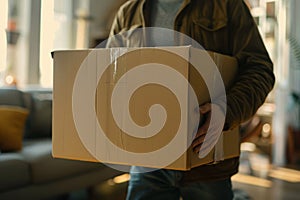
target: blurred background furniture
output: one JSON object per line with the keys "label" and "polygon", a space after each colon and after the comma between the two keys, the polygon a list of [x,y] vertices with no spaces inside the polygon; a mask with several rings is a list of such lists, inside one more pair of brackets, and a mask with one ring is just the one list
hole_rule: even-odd
{"label": "blurred background furniture", "polygon": [[[73,191],[86,188],[88,190],[94,185],[99,184],[122,173],[112,169],[100,163],[93,163],[59,159],[54,159],[51,154],[52,148],[51,140],[52,102],[52,93],[51,89],[41,89],[33,88],[21,91],[16,88],[13,87],[9,88],[0,88],[0,109],[6,108],[10,110],[21,108],[30,111],[24,124],[24,129],[19,131],[23,139],[21,146],[15,149],[4,149],[0,146],[1,151],[0,156],[0,200],[9,199],[18,199],[44,199],[54,196],[67,194]],[[15,127],[14,123],[20,118],[17,117],[7,123],[1,122],[6,115],[2,115],[0,119],[0,143],[5,143],[5,134],[17,134],[16,131],[9,133],[11,127],[4,127],[10,125]]]}

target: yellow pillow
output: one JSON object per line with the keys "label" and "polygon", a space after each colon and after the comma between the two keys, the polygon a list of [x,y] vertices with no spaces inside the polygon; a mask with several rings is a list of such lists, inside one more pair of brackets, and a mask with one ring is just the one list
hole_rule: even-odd
{"label": "yellow pillow", "polygon": [[0,106],[0,150],[3,151],[14,151],[21,150],[22,148],[22,144],[23,136],[25,125],[26,120],[29,113],[28,110],[20,107],[8,106]]}

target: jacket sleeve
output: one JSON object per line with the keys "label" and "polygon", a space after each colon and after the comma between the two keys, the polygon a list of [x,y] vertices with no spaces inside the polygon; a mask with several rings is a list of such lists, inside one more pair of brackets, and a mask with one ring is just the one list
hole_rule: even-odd
{"label": "jacket sleeve", "polygon": [[142,24],[140,14],[141,13],[137,11],[141,3],[138,1],[133,1],[128,0],[120,7],[113,21],[106,47],[128,47],[130,43],[128,42],[129,36],[129,31],[132,27],[137,28],[139,27],[131,24],[134,22],[138,24]]}
{"label": "jacket sleeve", "polygon": [[118,39],[118,35],[122,28],[121,20],[121,16],[123,11],[120,8],[119,10],[115,16],[113,21],[109,35],[109,39],[108,37],[106,45],[107,48],[114,47],[119,47],[123,46],[123,42],[121,38]]}
{"label": "jacket sleeve", "polygon": [[124,13],[123,8],[122,6],[121,6],[115,16],[111,27],[109,36],[113,36],[117,34],[121,31],[123,24],[122,26],[123,11]]}
{"label": "jacket sleeve", "polygon": [[229,0],[228,10],[229,16],[230,35],[229,37],[232,54],[238,61],[239,67],[238,75],[234,85],[227,93],[227,107],[226,120],[224,129],[231,129],[250,118],[256,113],[258,109],[264,102],[269,92],[272,90],[275,80],[273,72],[273,65],[265,47],[255,22],[248,8],[242,0]]}

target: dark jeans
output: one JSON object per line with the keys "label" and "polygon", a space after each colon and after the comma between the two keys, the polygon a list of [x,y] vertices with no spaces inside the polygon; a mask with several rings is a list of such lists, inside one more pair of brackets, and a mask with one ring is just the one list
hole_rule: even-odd
{"label": "dark jeans", "polygon": [[160,169],[155,171],[143,173],[136,173],[133,171],[140,171],[145,168],[139,167],[132,167],[130,175],[131,176],[128,188],[127,200],[179,200],[181,196],[183,200],[229,200],[233,199],[233,195],[231,181],[230,179],[227,179],[219,181],[213,181],[205,182],[201,181],[187,185],[181,185],[180,181],[182,177],[182,172],[180,171]]}

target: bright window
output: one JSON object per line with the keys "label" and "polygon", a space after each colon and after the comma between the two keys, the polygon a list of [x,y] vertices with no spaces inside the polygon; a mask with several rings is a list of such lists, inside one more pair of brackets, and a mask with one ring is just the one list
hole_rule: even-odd
{"label": "bright window", "polygon": [[1,15],[0,20],[0,57],[0,75],[1,85],[3,84],[4,76],[6,65],[7,48],[6,33],[7,24],[8,8],[7,1],[2,1],[4,0],[0,1],[0,11]]}

